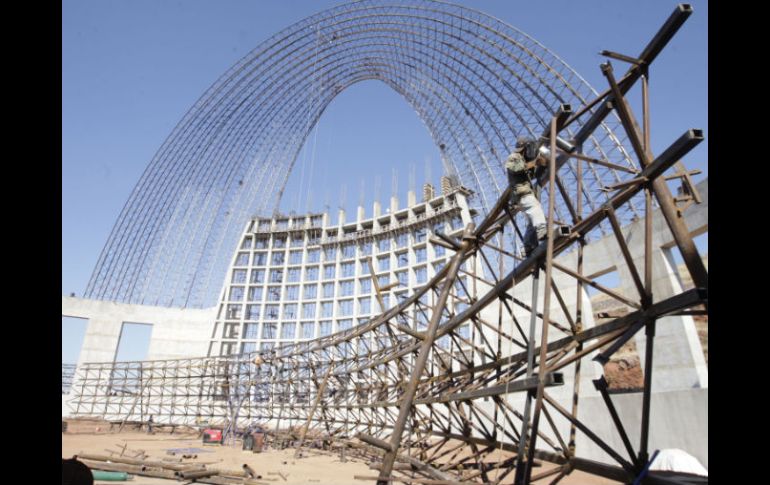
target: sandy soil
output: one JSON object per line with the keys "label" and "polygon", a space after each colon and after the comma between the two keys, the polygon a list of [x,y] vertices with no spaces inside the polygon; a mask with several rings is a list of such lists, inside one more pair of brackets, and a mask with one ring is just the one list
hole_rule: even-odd
{"label": "sandy soil", "polygon": [[[363,485],[374,481],[355,480],[353,475],[376,476],[378,471],[370,469],[365,463],[350,460],[342,463],[338,455],[321,455],[310,449],[304,458],[294,459],[294,449],[268,450],[258,454],[227,446],[202,445],[201,440],[192,435],[149,434],[134,432],[79,434],[62,433],[62,458],[69,458],[78,453],[109,455],[106,449],[118,451],[127,444],[127,455],[142,449],[149,456],[147,460],[160,461],[164,458],[173,458],[165,452],[172,448],[199,448],[207,451],[196,451],[197,459],[184,461],[195,463],[206,463],[208,468],[239,469],[245,462],[264,478],[278,485],[318,484],[323,485]],[[619,483],[578,472],[574,472],[559,482],[566,485],[609,485]],[[179,482],[162,479],[137,476],[130,483],[134,485],[168,485]],[[537,467],[534,471],[535,476],[554,466],[545,462],[542,467]],[[535,483],[549,483],[555,476],[551,476]],[[285,482],[276,472],[281,472],[286,478]],[[114,483],[97,481],[100,485]]]}
{"label": "sandy soil", "polygon": [[[359,485],[367,482],[352,479],[354,475],[377,475],[366,464],[349,460],[345,463],[341,463],[338,456],[315,455],[294,460],[294,449],[278,450],[270,450],[260,453],[254,453],[227,446],[203,445],[200,439],[193,436],[180,436],[175,438],[168,435],[150,435],[132,432],[116,434],[62,434],[62,457],[69,458],[81,452],[104,455],[110,454],[104,449],[119,451],[125,443],[129,450],[144,450],[149,456],[147,460],[159,461],[165,458],[173,458],[165,453],[169,448],[201,448],[211,452],[197,452],[197,459],[184,461],[194,463],[207,463],[208,468],[240,469],[245,462],[264,478],[277,479],[276,485],[322,484]],[[162,479],[136,476],[131,483],[135,485],[148,484],[162,484],[167,485],[178,482]],[[281,472],[287,477],[285,482],[280,476],[269,473]]]}

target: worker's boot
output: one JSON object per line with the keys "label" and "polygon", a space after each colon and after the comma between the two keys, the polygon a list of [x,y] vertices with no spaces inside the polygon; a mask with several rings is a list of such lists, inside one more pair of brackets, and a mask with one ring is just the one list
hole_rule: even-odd
{"label": "worker's boot", "polygon": [[524,247],[523,253],[524,255],[524,259],[529,258],[532,253],[537,247],[536,245],[529,244],[525,244]]}
{"label": "worker's boot", "polygon": [[537,247],[538,243],[536,231],[531,226],[528,227],[524,237],[524,250],[525,258],[528,258],[531,254]]}
{"label": "worker's boot", "polygon": [[535,249],[539,246],[540,242],[547,238],[547,225],[541,225],[533,229],[529,227],[525,235],[524,246],[524,254],[527,259]]}

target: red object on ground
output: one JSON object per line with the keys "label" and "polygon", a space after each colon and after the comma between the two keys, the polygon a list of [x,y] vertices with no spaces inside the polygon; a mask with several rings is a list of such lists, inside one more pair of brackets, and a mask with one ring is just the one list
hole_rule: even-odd
{"label": "red object on ground", "polygon": [[260,432],[256,432],[252,435],[254,439],[253,453],[257,453],[261,452],[264,445],[264,433]]}
{"label": "red object on ground", "polygon": [[203,433],[203,443],[222,443],[222,430],[214,429],[206,429]]}

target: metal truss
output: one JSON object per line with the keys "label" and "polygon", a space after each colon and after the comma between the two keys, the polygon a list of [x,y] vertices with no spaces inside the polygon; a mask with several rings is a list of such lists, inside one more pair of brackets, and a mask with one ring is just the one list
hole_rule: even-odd
{"label": "metal truss", "polygon": [[[547,122],[552,155],[540,178],[545,188],[557,186],[572,161],[577,179],[577,191],[547,191],[549,238],[525,260],[498,245],[501,238],[520,231],[507,187],[477,224],[469,224],[459,236],[433,239],[455,252],[450,261],[424,287],[367,323],[335,335],[299,343],[285,344],[270,353],[180,360],[80,365],[75,379],[73,409],[76,415],[98,415],[112,420],[145,419],[151,415],[158,422],[194,424],[202,419],[222,424],[231,436],[238,427],[259,421],[274,430],[291,430],[293,441],[301,447],[309,434],[362,450],[376,461],[377,483],[532,483],[543,479],[553,484],[577,470],[629,483],[646,475],[655,330],[660,318],[669,315],[698,312],[707,307],[708,276],[666,184],[666,172],[703,139],[699,129],[688,130],[657,157],[650,152],[646,76],[651,62],[692,11],[681,4],[622,78],[616,79],[610,62],[601,65],[610,88],[576,112],[563,105]],[[592,381],[606,406],[606,422],[612,422],[624,445],[613,448],[594,422],[581,420],[579,410],[581,379],[592,359],[603,362],[643,328],[646,334],[644,391],[640,394],[641,422],[624,422],[617,413],[603,376]],[[576,126],[599,128],[611,109],[616,111],[640,165],[612,188],[604,205],[592,208],[582,187],[592,165],[609,163],[580,151],[569,153],[559,150],[554,140]],[[655,198],[694,281],[696,288],[673,295],[652,295],[652,228],[653,202]],[[583,273],[583,253],[587,235],[603,224],[609,226],[638,291],[621,295]],[[626,306],[629,313],[594,326],[586,326],[584,289],[590,285]],[[634,260],[623,236],[619,215],[641,196],[646,242],[643,261]],[[575,439],[580,433],[610,456],[612,465],[579,457]],[[638,125],[623,93],[642,80],[642,124]],[[627,431],[631,425],[641,430],[639,443],[632,443]],[[577,252],[573,266],[558,258],[569,250]],[[569,209],[567,222],[557,220],[557,206]],[[376,285],[378,299],[384,289]]]}
{"label": "metal truss", "polygon": [[[424,0],[367,0],[345,4],[313,15],[277,33],[236,63],[205,92],[172,131],[144,172],[121,213],[98,260],[85,294],[87,298],[139,304],[200,308],[214,305],[244,222],[253,214],[267,214],[276,209],[301,147],[330,102],[347,87],[365,80],[379,80],[395,90],[415,109],[440,151],[445,169],[477,194],[472,203],[480,213],[488,213],[507,185],[502,162],[520,135],[540,135],[559,105],[583,106],[598,94],[563,61],[525,33],[476,10],[444,2]],[[621,122],[614,112],[595,127],[578,117],[561,134],[578,142],[587,158],[604,162],[585,163],[579,177],[575,159],[566,160],[558,181],[571,198],[580,195],[586,215],[608,201],[611,187],[639,168],[629,155],[627,137],[616,135]],[[641,197],[618,210],[620,223],[639,217],[644,201]],[[569,210],[557,199],[556,218],[567,222]],[[596,114],[605,108],[597,104],[588,110]]]}
{"label": "metal truss", "polygon": [[62,395],[68,394],[70,390],[75,372],[76,368],[76,364],[62,364]]}

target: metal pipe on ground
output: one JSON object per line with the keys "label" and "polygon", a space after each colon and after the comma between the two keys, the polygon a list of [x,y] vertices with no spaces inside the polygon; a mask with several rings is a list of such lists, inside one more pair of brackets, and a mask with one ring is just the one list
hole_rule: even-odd
{"label": "metal pipe on ground", "polygon": [[392,447],[390,443],[385,441],[363,433],[358,433],[355,437],[366,443],[386,451],[392,451]]}
{"label": "metal pipe on ground", "polygon": [[231,477],[236,477],[240,479],[249,478],[259,478],[259,476],[253,477],[255,476],[249,476],[249,474],[243,470],[233,469],[222,469],[218,468],[216,469],[211,469],[212,471],[215,470],[217,471],[219,475]]}
{"label": "metal pipe on ground", "polygon": [[219,474],[219,470],[184,470],[175,472],[176,476],[183,479],[204,478],[211,477]]}
{"label": "metal pipe on ground", "polygon": [[167,470],[151,470],[142,466],[101,462],[82,459],[83,463],[93,470],[99,470],[130,473],[130,474],[148,477],[171,479],[177,479],[173,471]]}
{"label": "metal pipe on ground", "polygon": [[242,465],[243,471],[248,477],[249,478],[261,478],[261,475],[258,475],[248,464],[244,464]]}
{"label": "metal pipe on ground", "polygon": [[129,473],[125,472],[107,471],[96,470],[92,470],[92,474],[95,481],[97,480],[102,481],[125,481],[129,480]]}
{"label": "metal pipe on ground", "polygon": [[111,457],[102,455],[90,454],[78,454],[77,456],[83,459],[106,462],[117,463],[150,467],[161,468],[177,471],[195,469],[199,469],[203,466],[199,464],[178,464],[154,461],[150,461],[140,460],[123,457]]}
{"label": "metal pipe on ground", "polygon": [[225,477],[217,476],[212,476],[196,479],[195,478],[195,483],[202,483],[214,485],[273,485],[269,482],[253,480],[229,478]]}

